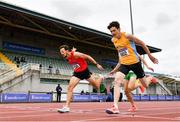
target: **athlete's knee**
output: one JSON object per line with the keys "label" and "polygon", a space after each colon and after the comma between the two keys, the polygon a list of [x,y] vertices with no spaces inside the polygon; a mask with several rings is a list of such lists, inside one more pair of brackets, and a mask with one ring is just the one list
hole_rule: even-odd
{"label": "athlete's knee", "polygon": [[123,73],[119,72],[118,71],[115,75],[115,81],[123,81],[123,80],[125,76]]}
{"label": "athlete's knee", "polygon": [[69,85],[67,89],[69,92],[73,92],[73,88],[75,88],[73,86]]}
{"label": "athlete's knee", "polygon": [[125,91],[124,91],[126,95],[129,95],[130,94],[130,90],[129,89],[125,89]]}
{"label": "athlete's knee", "polygon": [[130,86],[128,86],[128,90],[129,92],[133,91],[133,88]]}
{"label": "athlete's knee", "polygon": [[145,78],[141,78],[139,79],[141,83],[143,86],[143,87],[147,88],[148,86],[146,83],[146,79]]}
{"label": "athlete's knee", "polygon": [[146,88],[147,88],[149,87],[145,84],[145,85],[142,86]]}
{"label": "athlete's knee", "polygon": [[123,84],[124,82],[124,81],[123,77],[117,77],[119,78],[115,78],[115,83],[118,84]]}
{"label": "athlete's knee", "polygon": [[121,83],[120,82],[114,81],[113,84],[114,87],[120,87],[121,85]]}
{"label": "athlete's knee", "polygon": [[146,88],[148,88],[148,85],[146,83],[142,83],[142,86]]}
{"label": "athlete's knee", "polygon": [[126,90],[124,91],[126,96],[130,93],[128,92],[130,91]]}

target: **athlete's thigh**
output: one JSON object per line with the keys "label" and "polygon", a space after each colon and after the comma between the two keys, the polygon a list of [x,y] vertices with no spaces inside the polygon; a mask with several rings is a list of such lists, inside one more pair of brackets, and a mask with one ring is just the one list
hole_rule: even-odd
{"label": "athlete's thigh", "polygon": [[116,72],[115,77],[115,82],[122,84],[124,84],[124,79],[125,75],[121,72]]}
{"label": "athlete's thigh", "polygon": [[86,80],[91,84],[96,84],[96,79],[94,74],[93,74],[87,79]]}
{"label": "athlete's thigh", "polygon": [[127,91],[128,89],[128,87],[129,81],[124,79],[123,83],[124,81],[124,91]]}
{"label": "athlete's thigh", "polygon": [[79,83],[80,79],[74,76],[72,76],[69,83],[69,87],[73,88]]}
{"label": "athlete's thigh", "polygon": [[130,89],[134,89],[135,85],[135,82],[137,77],[134,75],[132,76],[131,76],[129,81],[128,88]]}

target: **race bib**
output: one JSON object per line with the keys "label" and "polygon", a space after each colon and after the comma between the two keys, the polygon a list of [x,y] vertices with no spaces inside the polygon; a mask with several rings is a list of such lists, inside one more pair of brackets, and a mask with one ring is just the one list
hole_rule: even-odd
{"label": "race bib", "polygon": [[127,48],[123,48],[119,50],[119,56],[123,57],[124,56],[128,56],[129,54],[128,49]]}
{"label": "race bib", "polygon": [[74,70],[80,67],[80,65],[75,63],[73,64],[72,65],[72,66]]}

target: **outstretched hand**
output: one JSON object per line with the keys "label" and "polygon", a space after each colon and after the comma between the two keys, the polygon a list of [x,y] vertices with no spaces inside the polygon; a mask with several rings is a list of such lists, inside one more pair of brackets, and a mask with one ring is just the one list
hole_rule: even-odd
{"label": "outstretched hand", "polygon": [[96,65],[99,70],[104,70],[104,68],[99,64]]}
{"label": "outstretched hand", "polygon": [[109,75],[113,75],[115,73],[112,69],[112,71],[107,74]]}
{"label": "outstretched hand", "polygon": [[150,59],[154,64],[158,64],[159,63],[158,60],[159,59],[157,59],[153,56],[152,55],[148,55]]}
{"label": "outstretched hand", "polygon": [[153,72],[154,72],[154,69],[150,67],[146,67]]}

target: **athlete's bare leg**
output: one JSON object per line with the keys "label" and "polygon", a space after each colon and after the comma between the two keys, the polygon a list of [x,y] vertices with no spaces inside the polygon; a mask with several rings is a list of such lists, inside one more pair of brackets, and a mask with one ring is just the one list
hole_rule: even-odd
{"label": "athlete's bare leg", "polygon": [[80,79],[74,76],[72,76],[69,83],[67,91],[67,98],[66,105],[64,106],[69,107],[70,105],[70,103],[72,99],[73,90],[78,83],[79,83]]}
{"label": "athlete's bare leg", "polygon": [[89,81],[90,84],[98,90],[99,90],[101,82],[103,81],[103,77],[95,78],[94,74],[93,76],[92,74],[91,77],[85,80]]}
{"label": "athlete's bare leg", "polygon": [[124,84],[124,79],[125,75],[124,74],[120,72],[116,72],[115,76],[114,87],[114,104],[112,108],[106,110],[106,113],[111,114],[119,114],[118,104],[119,102],[120,92],[120,88],[121,84]]}
{"label": "athlete's bare leg", "polygon": [[148,87],[150,83],[156,83],[157,81],[157,79],[152,76],[147,76],[149,77],[144,76],[143,78],[139,78],[140,81],[142,85],[146,88]]}
{"label": "athlete's bare leg", "polygon": [[78,83],[79,83],[80,79],[74,76],[72,76],[69,83],[67,91],[67,98],[66,103],[64,107],[60,109],[58,109],[58,112],[63,113],[71,112],[70,111],[70,103],[72,99],[73,90]]}
{"label": "athlete's bare leg", "polygon": [[115,77],[114,90],[114,106],[118,108],[119,99],[120,95],[120,85],[123,84],[125,75],[124,74],[120,72],[116,72]]}
{"label": "athlete's bare leg", "polygon": [[[133,91],[135,84],[136,77],[131,77],[129,81],[127,80],[125,81],[124,86],[125,93],[129,102],[131,103],[131,106],[134,106],[134,102],[132,96],[131,91]],[[133,82],[134,82],[134,83],[133,84]]]}

